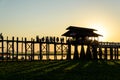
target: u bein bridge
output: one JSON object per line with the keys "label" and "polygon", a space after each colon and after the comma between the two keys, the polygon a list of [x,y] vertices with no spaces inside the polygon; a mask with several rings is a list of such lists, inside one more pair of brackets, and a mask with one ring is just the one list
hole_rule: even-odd
{"label": "u bein bridge", "polygon": [[21,39],[12,37],[11,41],[8,37],[5,40],[1,33],[0,36],[0,61],[26,61],[43,60],[119,60],[120,58],[120,43],[110,42],[99,42],[99,38],[98,37],[103,35],[101,35],[94,32],[98,30],[88,28],[84,28],[80,27],[71,26],[67,28],[68,31],[61,35],[65,37],[60,38],[58,37],[47,37],[39,38],[39,36],[36,36],[36,39],[27,40],[27,38],[23,38]]}

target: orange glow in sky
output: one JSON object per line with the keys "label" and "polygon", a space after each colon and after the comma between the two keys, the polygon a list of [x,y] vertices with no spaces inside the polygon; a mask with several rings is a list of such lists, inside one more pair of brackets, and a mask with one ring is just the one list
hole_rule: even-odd
{"label": "orange glow in sky", "polygon": [[101,25],[97,24],[94,24],[89,27],[97,30],[96,33],[101,34],[99,35],[103,35],[99,37],[99,41],[106,41],[108,36],[109,36],[107,30],[106,28],[105,30],[105,27]]}

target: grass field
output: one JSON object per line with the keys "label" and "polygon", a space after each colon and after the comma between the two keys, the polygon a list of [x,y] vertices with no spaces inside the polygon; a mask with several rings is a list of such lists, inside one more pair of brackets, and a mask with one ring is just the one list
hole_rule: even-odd
{"label": "grass field", "polygon": [[0,80],[120,80],[120,61],[86,61],[81,62],[83,61],[36,61],[34,62],[1,62],[0,65]]}

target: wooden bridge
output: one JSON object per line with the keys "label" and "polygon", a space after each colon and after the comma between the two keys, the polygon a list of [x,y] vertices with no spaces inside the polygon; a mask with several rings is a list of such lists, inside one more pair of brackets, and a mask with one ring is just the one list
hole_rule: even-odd
{"label": "wooden bridge", "polygon": [[[54,57],[51,59],[57,60],[57,56],[60,55],[62,60],[65,54],[66,56],[67,50],[67,44],[64,39],[65,38],[51,37],[44,37],[40,39],[37,37],[36,36],[36,40],[32,38],[30,39],[32,40],[27,40],[27,38],[22,38],[20,41],[18,37],[15,39],[13,36],[11,40],[7,38],[6,40],[2,38],[0,41],[0,59],[3,61],[26,61],[41,60],[51,60],[50,56]],[[51,50],[52,48],[52,52]]]}
{"label": "wooden bridge", "polygon": [[[74,59],[75,55],[74,56],[75,48],[75,47],[70,39],[65,38],[53,37],[47,37],[39,38],[37,35],[36,39],[31,38],[31,40],[27,40],[27,38],[25,38],[19,39],[17,36],[16,40],[13,36],[11,40],[7,38],[5,39],[1,39],[0,42],[0,60],[3,61],[26,61],[43,60],[70,60]],[[86,56],[85,58],[86,60],[88,59],[87,55],[89,54],[90,55],[92,60],[97,59],[110,60],[108,59],[115,60],[119,60],[120,54],[119,56],[120,48],[120,43],[114,42],[97,42],[98,44],[85,45],[81,46],[81,44],[78,44],[78,48],[77,48],[79,53],[78,54],[79,60],[81,55],[83,52]],[[96,48],[96,53],[94,53],[94,45]]]}
{"label": "wooden bridge", "polygon": [[[100,55],[102,54],[100,53],[104,54],[104,59],[108,60],[107,59],[115,60],[119,60],[120,58],[120,43],[118,42],[99,42],[99,45],[98,46]],[[102,50],[103,52],[101,52]]]}
{"label": "wooden bridge", "polygon": [[120,43],[112,42],[99,42],[99,40],[96,40],[96,38],[98,39],[99,36],[103,36],[93,31],[97,31],[97,30],[89,28],[78,27],[74,26],[70,26],[65,30],[69,30],[63,34],[61,35],[65,37],[61,37],[63,38],[55,37],[47,37],[39,38],[39,36],[36,36],[36,39],[31,38],[31,40],[29,40],[26,38],[19,39],[18,37],[16,38],[12,37],[11,41],[7,36],[6,40],[0,33],[0,60],[3,61],[26,61],[43,60],[99,60],[97,59],[104,60],[119,60],[120,54],[119,56]]}

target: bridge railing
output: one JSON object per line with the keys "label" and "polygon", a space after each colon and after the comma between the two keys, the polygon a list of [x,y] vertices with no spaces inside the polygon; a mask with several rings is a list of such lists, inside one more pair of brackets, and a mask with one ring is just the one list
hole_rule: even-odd
{"label": "bridge railing", "polygon": [[120,42],[99,42],[99,46],[102,47],[120,47]]}

